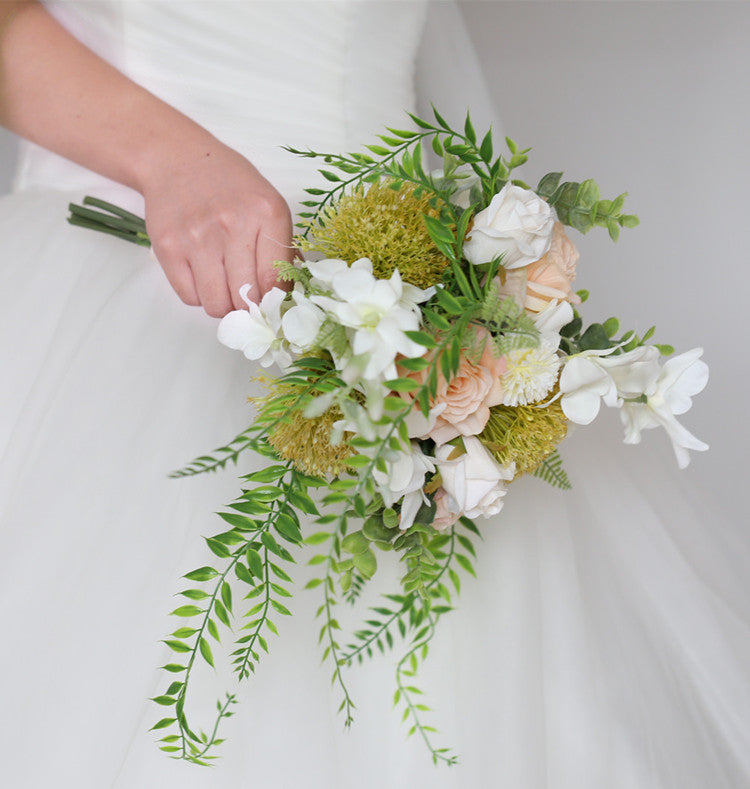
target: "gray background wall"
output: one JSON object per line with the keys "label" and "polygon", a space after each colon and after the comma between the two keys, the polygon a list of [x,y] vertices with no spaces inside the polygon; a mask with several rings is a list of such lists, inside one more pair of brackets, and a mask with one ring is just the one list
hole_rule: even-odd
{"label": "gray background wall", "polygon": [[[534,151],[524,177],[531,182],[548,170],[563,168],[572,180],[595,176],[607,196],[629,190],[629,205],[643,223],[614,246],[602,232],[582,238],[579,284],[595,294],[587,315],[593,319],[617,314],[626,325],[642,332],[657,321],[657,341],[670,342],[682,350],[703,344],[713,379],[684,422],[712,446],[712,452],[696,455],[684,478],[697,486],[710,486],[736,517],[747,518],[750,508],[742,495],[750,436],[747,402],[750,385],[745,319],[750,291],[747,186],[750,182],[750,158],[748,152],[750,61],[750,3],[740,2],[482,2],[464,0],[461,8],[507,133]],[[13,136],[0,131],[0,194],[8,188],[14,150]],[[648,443],[664,437],[646,434]]]}

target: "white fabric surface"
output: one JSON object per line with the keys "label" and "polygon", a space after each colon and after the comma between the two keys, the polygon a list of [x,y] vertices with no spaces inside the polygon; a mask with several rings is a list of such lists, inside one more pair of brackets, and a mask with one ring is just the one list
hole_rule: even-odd
{"label": "white fabric surface", "polygon": [[[234,473],[170,482],[165,473],[235,434],[248,421],[249,368],[242,358],[215,343],[215,321],[178,303],[147,251],[64,224],[66,201],[89,191],[137,206],[139,197],[37,148],[26,147],[15,194],[1,200],[0,421],[0,616],[4,625],[0,651],[0,774],[4,786],[77,788],[304,787],[499,787],[503,789],[701,789],[750,785],[750,603],[744,582],[750,554],[741,526],[724,520],[717,507],[695,499],[680,479],[667,446],[623,447],[615,416],[568,438],[562,449],[575,490],[560,493],[531,478],[514,483],[501,516],[484,525],[477,581],[465,580],[459,610],[445,618],[422,676],[443,740],[463,755],[460,767],[435,770],[418,740],[407,741],[391,703],[396,652],[350,673],[358,719],[344,733],[326,667],[318,663],[315,591],[300,591],[311,570],[298,566],[293,610],[254,679],[241,688],[239,712],[226,725],[222,760],[211,771],[171,761],[157,750],[147,730],[160,713],[147,699],[164,687],[156,667],[170,658],[160,640],[175,624],[166,615],[180,574],[206,562],[201,536],[219,528],[211,514],[237,490]],[[422,3],[143,2],[56,4],[63,21],[117,65],[249,156],[294,204],[314,178],[313,165],[276,149],[280,143],[334,150],[356,148],[413,104],[412,71],[424,13]],[[431,8],[419,65],[420,94],[456,114],[483,101],[454,7]],[[208,710],[218,692],[206,670],[203,702]],[[384,590],[397,574],[386,566],[373,591]]]}

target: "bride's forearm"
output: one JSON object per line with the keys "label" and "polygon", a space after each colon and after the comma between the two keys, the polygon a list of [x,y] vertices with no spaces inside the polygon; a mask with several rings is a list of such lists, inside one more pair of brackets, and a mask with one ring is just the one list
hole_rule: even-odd
{"label": "bride's forearm", "polygon": [[70,35],[42,6],[34,2],[0,2],[0,122],[20,135],[105,176],[140,191],[144,198],[146,224],[153,249],[175,291],[186,304],[201,305],[213,317],[246,306],[239,292],[243,283],[252,285],[252,297],[257,300],[276,283],[275,260],[292,260],[292,221],[286,201],[249,161],[217,140],[209,132],[117,71]]}
{"label": "bride's forearm", "polygon": [[75,39],[38,2],[0,2],[0,123],[20,135],[107,177],[143,192],[155,171],[169,166],[175,158],[203,148],[208,152],[219,144],[206,130],[123,75]]}

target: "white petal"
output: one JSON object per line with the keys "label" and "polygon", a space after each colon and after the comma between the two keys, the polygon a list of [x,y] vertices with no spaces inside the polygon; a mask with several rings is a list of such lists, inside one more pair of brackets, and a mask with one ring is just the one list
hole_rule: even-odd
{"label": "white petal", "polygon": [[289,309],[284,315],[281,322],[284,335],[289,342],[301,350],[311,347],[319,332],[323,319],[323,312],[308,302],[303,304],[299,304]]}

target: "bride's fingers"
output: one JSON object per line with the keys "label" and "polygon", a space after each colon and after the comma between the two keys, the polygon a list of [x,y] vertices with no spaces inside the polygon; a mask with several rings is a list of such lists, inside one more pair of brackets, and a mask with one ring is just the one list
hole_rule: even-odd
{"label": "bride's fingers", "polygon": [[171,253],[163,249],[154,249],[154,253],[171,286],[184,304],[191,306],[198,306],[201,304],[191,268],[186,257],[177,251]]}
{"label": "bride's fingers", "polygon": [[190,265],[201,305],[209,316],[220,318],[224,316],[233,309],[233,303],[229,291],[224,264],[223,255],[219,247],[212,247],[193,251],[190,261]]}
{"label": "bride's fingers", "polygon": [[248,283],[251,287],[248,297],[257,302],[259,298],[259,288],[256,275],[256,255],[255,250],[256,244],[255,237],[241,236],[228,241],[224,257],[226,277],[231,299],[235,309],[246,309],[246,305],[239,293],[241,287]]}
{"label": "bride's fingers", "polygon": [[277,270],[273,263],[278,260],[292,261],[295,250],[292,246],[292,221],[288,207],[284,203],[283,208],[262,223],[259,230],[256,247],[256,272],[260,293],[256,295],[258,299],[275,286],[286,287],[277,280]]}

